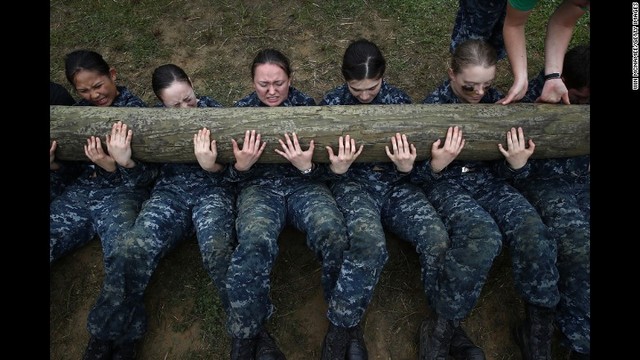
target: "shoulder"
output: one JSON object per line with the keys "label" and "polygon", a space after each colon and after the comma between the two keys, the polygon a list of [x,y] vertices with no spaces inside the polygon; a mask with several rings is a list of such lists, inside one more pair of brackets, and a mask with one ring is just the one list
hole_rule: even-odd
{"label": "shoulder", "polygon": [[412,103],[410,96],[403,90],[389,84],[383,80],[380,93],[380,99],[383,104],[408,104]]}
{"label": "shoulder", "polygon": [[112,106],[121,107],[147,107],[146,103],[140,98],[129,91],[129,89],[124,86],[116,86],[120,94],[113,102]]}
{"label": "shoulder", "polygon": [[457,97],[453,92],[450,85],[450,80],[447,79],[438,87],[423,100],[422,104],[436,104],[457,103],[458,101]]}
{"label": "shoulder", "polygon": [[295,88],[291,86],[289,90],[289,94],[288,99],[291,103],[292,106],[311,106],[316,105],[315,99],[307,94],[302,92]]}
{"label": "shoulder", "polygon": [[252,93],[234,102],[234,106],[237,107],[242,107],[259,106],[259,98],[258,100],[257,95],[254,91]]}
{"label": "shoulder", "polygon": [[215,100],[210,97],[206,96],[202,96],[198,98],[197,107],[222,107],[222,104],[221,104]]}
{"label": "shoulder", "polygon": [[320,105],[339,105],[344,104],[347,98],[347,94],[350,94],[346,84],[342,84],[329,91],[324,95],[322,101],[321,99]]}

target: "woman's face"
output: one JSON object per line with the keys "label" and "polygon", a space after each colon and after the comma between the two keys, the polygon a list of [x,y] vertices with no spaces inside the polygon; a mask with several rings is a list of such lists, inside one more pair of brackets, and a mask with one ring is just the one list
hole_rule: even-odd
{"label": "woman's face", "polygon": [[492,83],[495,78],[496,66],[491,66],[487,68],[473,64],[462,69],[460,73],[455,74],[452,69],[449,69],[449,76],[453,91],[462,102],[476,104],[480,102],[485,93],[492,85]]}
{"label": "woman's face", "polygon": [[81,70],[77,72],[74,78],[74,86],[78,95],[96,106],[105,107],[111,106],[114,100],[119,94],[115,83],[116,77],[116,71],[112,67],[108,76],[92,70]]}
{"label": "woman's face", "polygon": [[359,102],[364,103],[370,103],[377,95],[380,91],[381,88],[382,78],[374,79],[352,80],[347,82],[348,88],[351,94],[358,99]]}
{"label": "woman's face", "polygon": [[167,87],[160,92],[160,97],[165,107],[172,108],[192,108],[197,107],[197,99],[191,84],[190,82],[182,81],[173,81],[170,86]]}
{"label": "woman's face", "polygon": [[278,106],[287,99],[290,83],[290,79],[282,68],[275,64],[268,63],[258,65],[255,69],[253,83],[259,99],[265,104],[272,107]]}

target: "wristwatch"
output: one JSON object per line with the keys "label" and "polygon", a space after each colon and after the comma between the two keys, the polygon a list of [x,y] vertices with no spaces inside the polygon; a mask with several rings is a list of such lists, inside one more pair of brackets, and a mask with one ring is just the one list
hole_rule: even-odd
{"label": "wristwatch", "polygon": [[308,169],[302,170],[300,170],[300,172],[302,175],[306,175],[312,172],[314,168],[314,164],[312,162],[312,166]]}
{"label": "wristwatch", "polygon": [[549,74],[544,75],[544,81],[546,81],[552,79],[557,79],[561,78],[561,74],[558,72],[554,72]]}

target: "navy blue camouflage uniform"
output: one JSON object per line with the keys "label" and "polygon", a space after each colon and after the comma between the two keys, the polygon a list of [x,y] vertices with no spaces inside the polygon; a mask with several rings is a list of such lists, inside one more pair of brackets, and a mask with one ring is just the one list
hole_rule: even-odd
{"label": "navy blue camouflage uniform", "polygon": [[560,277],[558,285],[560,294],[560,300],[556,308],[555,322],[563,334],[565,343],[574,351],[581,353],[590,353],[590,174],[589,170],[590,155],[569,158],[537,159],[528,160],[532,167],[529,176],[515,179],[514,184],[536,208],[557,242],[557,266]]}
{"label": "navy blue camouflage uniform", "polygon": [[[455,160],[439,173],[434,173],[430,167],[430,160],[417,163],[410,175],[412,181],[422,185],[428,199],[436,209],[447,227],[451,244],[444,263],[444,278],[456,280],[442,284],[441,289],[446,289],[447,296],[437,307],[437,311],[448,319],[463,319],[473,309],[495,258],[500,252],[503,243],[509,247],[515,287],[522,298],[529,303],[545,307],[553,307],[560,301],[557,287],[558,273],[555,263],[556,257],[556,245],[536,210],[521,193],[508,183],[507,179],[528,171],[528,166],[513,171],[503,159],[492,161],[477,161]],[[431,95],[442,103],[460,103],[449,86],[444,85]],[[488,92],[480,103],[493,103],[502,96],[498,93]]]}
{"label": "navy blue camouflage uniform", "polygon": [[[447,79],[437,88],[432,93],[428,94],[422,102],[424,104],[451,104],[462,103],[462,102],[453,91],[451,87],[451,83],[450,79]],[[481,98],[480,103],[494,103],[504,97],[503,94],[498,90],[492,87],[485,91],[485,95]]]}
{"label": "navy blue camouflage uniform", "polygon": [[[389,162],[353,163],[346,173],[339,175],[333,174],[327,164],[311,175],[328,180],[333,194],[346,222],[350,247],[345,254],[339,278],[329,305],[328,318],[334,325],[349,328],[359,324],[369,304],[375,288],[388,258],[385,236],[385,229],[411,243],[419,254],[424,290],[430,300],[438,296],[438,270],[449,243],[444,225],[420,188],[408,182],[406,175],[398,172],[393,163]],[[411,99],[405,92],[389,85],[384,80],[380,91],[371,104],[411,104]],[[333,105],[359,104],[356,98],[351,95],[345,83],[326,94],[322,103]]]}
{"label": "navy blue camouflage uniform", "polygon": [[[380,90],[376,97],[368,104],[410,104],[412,99],[402,90],[388,84],[383,78]],[[318,105],[358,105],[362,103],[354,96],[350,92],[347,84],[345,83],[326,93]]]}
{"label": "navy blue camouflage uniform", "polygon": [[[59,196],[55,197],[50,203],[50,264],[69,252],[93,239],[96,234],[100,236],[103,243],[108,242],[112,235],[119,232],[134,221],[141,203],[148,195],[148,190],[143,186],[137,186],[135,177],[143,173],[143,168],[137,166],[131,169],[127,169],[119,166],[115,172],[111,173],[91,163],[81,161],[76,164],[81,170],[73,169],[74,173],[78,175]],[[118,86],[120,95],[115,98],[111,106],[122,107],[146,107],[145,103],[123,86]],[[84,99],[78,102],[73,106],[94,106]]]}
{"label": "navy blue camouflage uniform", "polygon": [[[556,308],[555,322],[564,336],[563,340],[573,351],[590,354],[590,170],[590,155],[563,158],[529,159],[531,171],[513,179],[513,183],[536,208],[557,242],[557,265],[560,277],[559,284],[560,300]],[[522,102],[534,102],[540,95],[544,86],[543,71],[536,78],[530,81],[528,90]]]}
{"label": "navy blue camouflage uniform", "polygon": [[[317,104],[314,99],[306,94],[298,90],[292,86],[289,86],[288,93],[289,93],[288,98],[284,100],[280,106],[313,106]],[[255,91],[250,94],[234,103],[234,107],[259,107],[268,106],[261,101]]]}
{"label": "navy blue camouflage uniform", "polygon": [[453,54],[457,46],[467,40],[472,39],[481,39],[485,40],[495,48],[497,52],[497,60],[507,57],[503,36],[503,27],[506,14],[506,10],[507,0],[459,0],[459,6],[451,36],[450,52]]}
{"label": "navy blue camouflage uniform", "polygon": [[[235,187],[224,179],[224,172],[211,173],[201,168],[198,163],[164,163],[154,165],[159,172],[149,199],[145,201],[131,229],[123,235],[123,241],[119,243],[118,257],[125,264],[122,284],[113,287],[109,298],[104,300],[112,306],[105,305],[100,313],[94,311],[95,321],[107,321],[101,330],[97,328],[94,330],[117,342],[130,342],[142,338],[147,329],[147,317],[144,306],[144,293],[154,272],[162,258],[183,240],[196,234],[204,266],[214,283],[224,309],[228,309],[225,284],[226,280],[226,273],[235,242]],[[222,107],[219,103],[209,97],[198,97],[197,107]]]}
{"label": "navy blue camouflage uniform", "polygon": [[[200,96],[196,95],[197,100],[198,99],[196,107],[223,107],[223,105],[210,97],[206,96]],[[164,104],[161,102],[155,103],[155,107],[164,107]]]}
{"label": "navy blue camouflage uniform", "polygon": [[[292,164],[266,164],[256,163],[248,171],[240,172],[230,165],[228,176],[230,181],[237,183],[238,191],[236,228],[238,244],[232,256],[227,279],[227,292],[230,304],[227,327],[233,338],[251,338],[256,336],[265,323],[273,314],[275,310],[269,296],[270,288],[270,274],[279,251],[278,236],[287,224],[306,234],[306,243],[323,266],[321,279],[325,300],[329,302],[342,262],[342,254],[348,246],[344,220],[330,191],[324,183],[312,180],[308,175],[302,175]],[[315,99],[290,87],[289,96],[280,106],[296,106],[315,105]],[[255,93],[237,102],[235,106],[262,106]]]}
{"label": "navy blue camouflage uniform", "polygon": [[[115,172],[110,173],[92,164],[84,165],[83,173],[50,203],[50,264],[80,246],[89,242],[97,235],[101,239],[105,277],[99,297],[89,314],[87,328],[92,335],[102,339],[108,339],[112,324],[125,321],[121,318],[109,317],[109,309],[120,305],[112,302],[114,292],[118,292],[125,273],[119,252],[122,236],[133,224],[144,200],[148,198],[155,173],[145,164],[136,160],[137,165],[130,169],[118,165]],[[114,100],[111,106],[122,107],[146,107],[145,103],[123,86],[118,86],[119,94]],[[81,106],[93,106],[89,101],[82,100],[75,104]]]}

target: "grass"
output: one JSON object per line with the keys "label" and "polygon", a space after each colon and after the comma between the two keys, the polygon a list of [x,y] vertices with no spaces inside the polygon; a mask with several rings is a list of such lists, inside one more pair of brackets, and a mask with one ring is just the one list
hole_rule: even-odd
{"label": "grass", "polygon": [[[227,106],[251,91],[249,75],[249,64],[258,50],[265,47],[278,47],[290,57],[294,71],[294,85],[318,99],[327,91],[342,82],[339,68],[343,52],[349,41],[359,37],[367,37],[378,43],[387,58],[388,66],[387,77],[390,82],[405,90],[418,102],[445,78],[450,34],[458,5],[456,0],[419,0],[283,1],[277,2],[251,1],[183,1],[179,0],[137,1],[110,0],[94,1],[50,1],[50,78],[68,87],[63,71],[64,54],[79,47],[93,49],[103,54],[108,62],[118,70],[118,80],[152,105],[156,101],[149,85],[152,69],[166,62],[174,62],[184,67],[193,79],[198,93],[210,96]],[[533,11],[527,26],[527,47],[529,51],[530,74],[535,75],[542,66],[546,20],[561,0],[544,1]],[[571,44],[589,42],[588,15],[581,18]],[[496,85],[504,91],[511,85],[511,77],[507,60],[500,63]]]}
{"label": "grass", "polygon": [[[289,56],[294,70],[293,85],[319,100],[325,92],[343,82],[340,70],[342,55],[349,41],[362,37],[369,38],[378,44],[387,58],[386,80],[408,92],[415,102],[419,102],[445,78],[449,53],[450,35],[458,5],[458,0],[287,0],[275,2],[252,0],[235,1],[227,0],[51,0],[50,5],[50,79],[66,86],[77,97],[64,77],[64,55],[78,48],[96,49],[118,72],[118,83],[126,86],[150,105],[157,102],[151,88],[151,73],[156,66],[171,62],[182,66],[191,77],[199,95],[207,95],[228,106],[251,91],[249,66],[256,52],[263,47],[276,47]],[[228,354],[229,346],[219,299],[208,276],[201,266],[197,245],[190,243],[169,254],[161,264],[147,291],[157,295],[147,300],[153,327],[162,327],[166,319],[173,319],[170,326],[178,333],[199,322],[204,348],[189,349],[183,358],[196,359],[207,358],[207,354]],[[274,279],[274,302],[281,310],[272,325],[280,339],[292,333],[302,344],[312,346],[321,339],[305,339],[295,325],[279,318],[296,309],[296,301],[314,298],[305,281],[318,278],[317,264],[308,251],[289,252],[283,251],[274,273],[281,273],[285,278]],[[382,278],[372,311],[393,311],[391,302],[402,303],[405,308],[390,327],[395,330],[414,325],[416,316],[425,316],[423,296],[414,288],[420,281],[413,272],[408,283],[396,281],[407,278],[406,273],[417,269],[417,259],[413,253],[405,260],[402,251],[393,255]],[[83,296],[94,296],[99,288],[100,272],[93,278],[82,278],[76,273],[70,285],[62,279],[58,269],[73,268],[69,260],[52,268],[52,281],[69,287],[52,290],[51,328],[55,329],[70,321]],[[536,75],[543,65],[543,52],[546,21],[561,0],[542,1],[531,15],[526,28],[530,76]],[[483,317],[485,307],[492,305],[485,299],[511,295],[510,277],[505,281],[505,271],[493,271],[485,293],[472,314],[470,322]],[[498,64],[497,87],[505,93],[512,82],[508,61],[504,60]],[[570,46],[589,41],[588,14],[579,21]],[[72,335],[51,341],[50,349],[66,358],[65,352],[73,341]],[[478,338],[493,336],[482,327],[474,328],[470,326],[470,331]],[[186,313],[170,314],[165,310],[189,302]],[[382,296],[386,291],[404,294],[392,299]],[[494,359],[513,358],[496,352]],[[76,346],[83,346],[85,339],[76,340]],[[300,292],[289,297],[282,296],[295,290]],[[497,267],[509,269],[502,260]],[[413,341],[407,337],[400,344]],[[93,247],[94,257],[100,251]],[[416,296],[405,295],[413,290]],[[301,242],[294,246],[305,248]]]}

